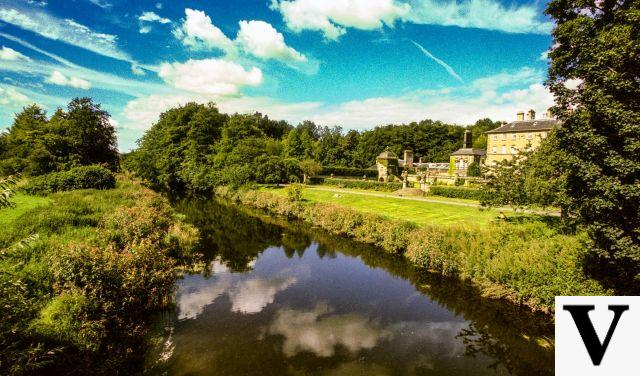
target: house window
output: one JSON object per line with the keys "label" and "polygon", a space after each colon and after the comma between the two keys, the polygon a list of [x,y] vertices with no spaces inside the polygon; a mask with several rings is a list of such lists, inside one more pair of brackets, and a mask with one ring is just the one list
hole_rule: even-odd
{"label": "house window", "polygon": [[496,134],[493,135],[493,140],[496,141],[498,140],[498,135]]}
{"label": "house window", "polygon": [[511,147],[511,154],[515,154],[517,153],[517,149],[515,147]]}
{"label": "house window", "polygon": [[542,132],[541,134],[541,138],[543,138],[543,139],[547,137],[547,132]]}
{"label": "house window", "polygon": [[518,135],[514,133],[513,135],[512,133],[512,140],[516,140],[517,136]]}
{"label": "house window", "polygon": [[507,154],[507,150],[506,146],[503,146],[502,149],[502,153],[503,155]]}
{"label": "house window", "polygon": [[527,139],[530,140],[532,139],[532,133],[528,133],[527,135]]}
{"label": "house window", "polygon": [[492,147],[492,152],[493,154],[497,154],[497,147],[495,146]]}
{"label": "house window", "polygon": [[507,134],[505,133],[502,134],[502,139],[503,141],[507,139]]}

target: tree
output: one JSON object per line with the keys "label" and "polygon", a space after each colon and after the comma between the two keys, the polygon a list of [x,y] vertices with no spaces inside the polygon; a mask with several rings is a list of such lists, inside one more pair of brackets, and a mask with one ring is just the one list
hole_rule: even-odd
{"label": "tree", "polygon": [[281,157],[273,156],[263,156],[265,157],[258,158],[255,173],[257,182],[261,183],[278,185],[278,184],[286,182],[288,177],[287,169],[283,160]]}
{"label": "tree", "polygon": [[299,167],[303,174],[303,183],[308,183],[308,178],[318,175],[322,172],[322,165],[314,160],[308,159],[299,162]]}
{"label": "tree", "polygon": [[475,162],[470,163],[467,169],[467,175],[471,177],[478,177],[482,175],[480,164],[474,161]]}
{"label": "tree", "polygon": [[93,102],[92,98],[75,98],[68,105],[65,120],[64,134],[71,149],[71,153],[69,157],[70,166],[77,165],[106,164],[114,171],[118,165],[118,156],[117,141],[115,129],[111,123],[109,113],[101,109],[100,105]]}
{"label": "tree", "polygon": [[59,108],[51,118],[47,119],[46,112],[36,105],[27,106],[15,118],[12,126],[3,138],[3,149],[0,153],[0,174],[10,174],[19,172],[33,176],[83,165],[104,164],[115,170],[118,164],[118,154],[115,130],[110,121],[108,112],[104,111],[89,98],[76,98],[69,103],[66,112]]}
{"label": "tree", "polygon": [[549,53],[550,63],[547,85],[555,96],[557,104],[553,109],[554,114],[564,123],[559,133],[559,141],[568,158],[567,193],[567,209],[577,216],[587,228],[593,243],[593,247],[601,261],[619,267],[611,272],[618,275],[618,279],[634,284],[637,292],[640,280],[640,67],[638,60],[640,54],[640,2],[636,0],[553,0],[548,5],[546,13],[554,19],[556,26],[553,32],[553,47]]}
{"label": "tree", "polygon": [[509,205],[515,208],[540,207],[563,207],[566,201],[565,190],[567,171],[565,163],[567,158],[563,150],[559,147],[556,133],[552,132],[549,137],[543,140],[540,145],[535,151],[529,150],[520,151],[514,158],[500,162],[495,166],[490,167],[488,175],[489,181],[483,188],[484,192],[482,205],[489,206]]}

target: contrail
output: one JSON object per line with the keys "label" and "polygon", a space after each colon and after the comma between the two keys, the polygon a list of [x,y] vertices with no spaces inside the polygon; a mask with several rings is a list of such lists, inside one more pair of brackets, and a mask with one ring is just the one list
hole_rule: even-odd
{"label": "contrail", "polygon": [[442,60],[436,57],[423,47],[423,46],[416,42],[412,40],[411,42],[419,49],[428,57],[435,61],[435,62],[441,66],[452,76],[461,82],[464,82],[462,78],[456,73],[452,67]]}

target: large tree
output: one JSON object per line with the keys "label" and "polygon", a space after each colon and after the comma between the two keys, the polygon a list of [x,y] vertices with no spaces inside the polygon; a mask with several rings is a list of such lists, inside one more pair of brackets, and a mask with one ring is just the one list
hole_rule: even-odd
{"label": "large tree", "polygon": [[554,19],[556,26],[553,32],[553,46],[549,54],[550,63],[548,84],[558,103],[553,112],[564,122],[559,134],[559,143],[566,152],[569,167],[566,186],[569,200],[568,208],[579,217],[588,229],[600,259],[619,267],[616,271],[629,282],[635,278],[635,285],[640,287],[640,63],[640,0],[552,0],[545,11]]}

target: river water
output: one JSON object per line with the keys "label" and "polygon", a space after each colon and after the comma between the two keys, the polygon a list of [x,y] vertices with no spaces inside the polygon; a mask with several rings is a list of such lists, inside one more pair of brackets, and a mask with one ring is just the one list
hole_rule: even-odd
{"label": "river water", "polygon": [[526,310],[505,303],[483,298],[471,286],[414,269],[400,258],[385,254],[380,250],[333,236],[299,223],[290,223],[229,205],[213,202],[190,201],[179,204],[178,209],[202,232],[202,244],[207,256],[202,273],[187,275],[177,283],[176,307],[159,318],[147,359],[147,373],[173,375],[530,375],[553,374],[552,326],[548,319],[529,314]]}

